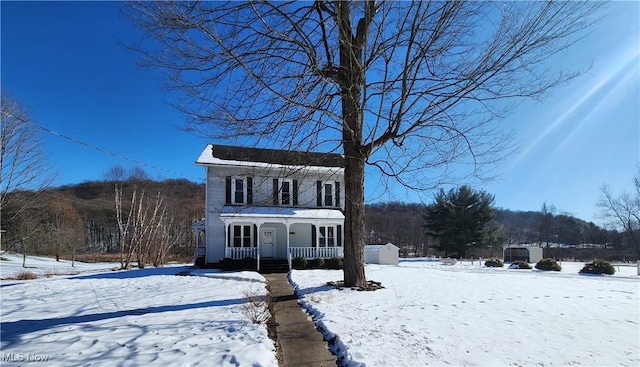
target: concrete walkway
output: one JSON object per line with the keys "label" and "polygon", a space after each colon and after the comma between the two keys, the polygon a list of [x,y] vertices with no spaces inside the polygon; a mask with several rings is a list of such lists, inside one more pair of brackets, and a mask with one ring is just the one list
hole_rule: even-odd
{"label": "concrete walkway", "polygon": [[323,339],[321,333],[316,330],[313,322],[301,308],[292,287],[288,281],[287,274],[275,274],[263,274],[269,283],[269,288],[273,304],[276,325],[277,343],[280,350],[282,367],[320,367],[337,366],[336,359],[328,349],[327,343]]}

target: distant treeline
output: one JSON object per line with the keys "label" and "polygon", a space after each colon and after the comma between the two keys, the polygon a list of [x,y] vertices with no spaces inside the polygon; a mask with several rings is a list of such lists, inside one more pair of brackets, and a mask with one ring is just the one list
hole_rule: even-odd
{"label": "distant treeline", "polygon": [[[545,256],[566,259],[592,259],[596,257],[614,260],[632,260],[636,256],[625,236],[620,232],[601,228],[592,222],[587,222],[569,215],[527,211],[514,211],[506,209],[497,209],[495,222],[502,230],[503,244],[525,244],[538,243],[545,248]],[[366,227],[369,243],[383,243],[390,242],[400,247],[405,256],[445,255],[433,249],[434,240],[425,235],[423,217],[427,204],[392,202],[386,202],[366,205]],[[501,247],[475,249],[471,256],[501,256]],[[597,244],[592,248],[579,248],[578,244]],[[565,245],[558,248],[557,244]]]}
{"label": "distant treeline", "polygon": [[[12,200],[13,204],[4,209],[2,215],[2,249],[18,251],[28,250],[29,254],[53,255],[69,258],[68,254],[99,253],[116,253],[120,252],[118,224],[115,207],[115,185],[122,184],[124,199],[132,194],[134,187],[138,189],[138,195],[143,188],[147,196],[163,195],[165,204],[174,216],[176,225],[180,227],[180,238],[170,250],[171,254],[188,257],[193,253],[193,235],[191,224],[205,216],[205,185],[182,179],[169,179],[162,181],[146,179],[128,179],[124,181],[111,180],[86,182],[49,189],[38,192],[22,192],[9,194],[17,196],[38,195],[38,200],[28,208],[20,208],[20,200]],[[540,212],[526,212],[497,209],[496,223],[502,228],[504,243],[516,244],[527,243],[557,243],[569,245],[597,244],[607,248],[561,248],[550,246],[545,250],[550,257],[588,259],[596,257],[615,260],[634,258],[633,251],[629,250],[623,235],[616,231],[602,229],[593,223],[563,214],[556,215]],[[391,242],[400,247],[404,256],[442,255],[433,250],[433,240],[425,235],[423,216],[426,204],[387,202],[366,205],[366,230],[368,243],[382,243]],[[500,256],[501,248],[476,249],[472,256]]]}

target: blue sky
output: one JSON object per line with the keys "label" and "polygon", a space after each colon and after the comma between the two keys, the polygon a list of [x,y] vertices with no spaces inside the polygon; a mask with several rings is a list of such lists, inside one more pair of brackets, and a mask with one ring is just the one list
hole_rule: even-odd
{"label": "blue sky", "polygon": [[[37,124],[85,143],[127,158],[123,159],[42,131],[48,158],[58,174],[58,185],[103,179],[109,168],[119,164],[127,168],[139,165],[155,179],[181,177],[203,183],[204,171],[193,163],[209,140],[179,130],[184,118],[168,104],[173,96],[162,88],[162,76],[158,71],[136,67],[136,55],[124,48],[119,41],[127,41],[136,30],[118,15],[118,4],[110,2],[2,2],[1,7],[1,83],[3,93],[9,93],[31,112]],[[519,149],[495,168],[500,175],[496,181],[478,187],[495,195],[497,206],[514,210],[539,210],[544,202],[581,218],[599,223],[597,203],[602,184],[609,184],[613,192],[631,191],[633,177],[640,163],[640,2],[611,2],[603,12],[604,18],[588,37],[554,60],[561,67],[568,69],[593,65],[587,74],[556,90],[542,102],[525,101],[509,118],[499,122],[514,130]],[[367,180],[368,200],[431,201],[431,195],[420,196],[399,188],[383,196],[373,195],[377,180],[370,176]]]}

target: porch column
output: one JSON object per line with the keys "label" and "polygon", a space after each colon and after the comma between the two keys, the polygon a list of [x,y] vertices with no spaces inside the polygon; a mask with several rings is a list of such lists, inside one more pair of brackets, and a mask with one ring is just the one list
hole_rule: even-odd
{"label": "porch column", "polygon": [[291,224],[289,220],[286,220],[285,223],[287,237],[286,235],[286,256],[287,260],[289,260],[290,254],[290,226]]}
{"label": "porch column", "polygon": [[224,243],[224,257],[227,257],[227,250],[229,246],[228,240],[229,238],[228,230],[229,232],[229,224],[225,221],[223,221],[225,230]]}
{"label": "porch column", "polygon": [[261,247],[262,243],[261,238],[261,227],[264,222],[262,221],[254,221],[251,226],[255,226],[257,231],[258,232],[253,235],[257,236],[257,240],[256,242],[257,246],[256,250],[256,254],[257,272],[260,272],[260,267]]}

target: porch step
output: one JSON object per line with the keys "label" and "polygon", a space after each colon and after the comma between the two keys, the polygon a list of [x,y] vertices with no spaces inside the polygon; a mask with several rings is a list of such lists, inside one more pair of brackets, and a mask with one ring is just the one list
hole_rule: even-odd
{"label": "porch step", "polygon": [[287,273],[289,270],[288,261],[285,259],[260,259],[260,273],[266,274],[271,273]]}

